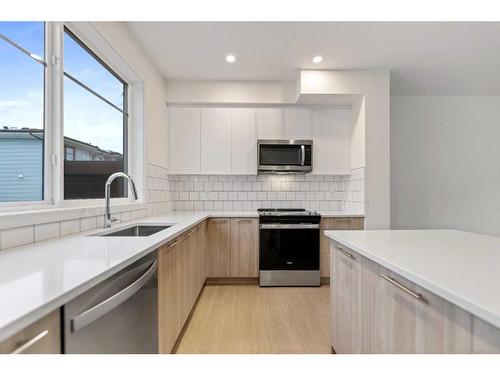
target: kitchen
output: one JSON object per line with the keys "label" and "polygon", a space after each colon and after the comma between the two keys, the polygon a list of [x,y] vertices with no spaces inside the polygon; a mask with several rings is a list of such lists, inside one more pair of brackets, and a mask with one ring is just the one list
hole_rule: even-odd
{"label": "kitchen", "polygon": [[[500,354],[500,264],[497,195],[488,188],[497,151],[495,64],[489,60],[492,42],[484,32],[500,32],[498,23],[436,23],[164,22],[0,21],[0,51],[3,63],[0,124],[0,353],[103,354]],[[466,58],[481,54],[482,78],[461,63],[450,63],[448,74],[421,61]],[[432,46],[422,49],[420,41],[438,33],[439,44],[450,47],[437,53]],[[456,46],[457,35],[468,37],[466,45]],[[364,47],[358,56],[350,47],[358,42]],[[468,171],[458,171],[452,160],[459,160]],[[393,37],[382,52],[378,48],[389,35]],[[482,152],[461,153],[466,146]],[[463,75],[460,85],[453,77]]]}

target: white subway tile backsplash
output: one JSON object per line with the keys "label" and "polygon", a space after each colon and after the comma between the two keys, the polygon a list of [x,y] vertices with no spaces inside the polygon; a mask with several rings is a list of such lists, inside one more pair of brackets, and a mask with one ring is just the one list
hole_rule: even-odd
{"label": "white subway tile backsplash", "polygon": [[56,238],[60,236],[60,226],[59,222],[52,222],[54,223],[39,224],[34,226],[34,240],[35,242],[49,239]]}
{"label": "white subway tile backsplash", "polygon": [[[82,232],[83,232],[96,229],[97,227],[97,220],[96,216],[92,216],[94,217],[81,218],[80,221],[80,227]],[[119,216],[124,217],[121,215],[125,214],[123,213]]]}
{"label": "white subway tile backsplash", "polygon": [[18,246],[29,244],[34,242],[34,226],[24,226],[26,227],[21,227],[3,230],[2,230],[0,238],[0,249],[5,249]]}
{"label": "white subway tile backsplash", "polygon": [[[252,210],[263,207],[272,207],[281,208],[302,207],[307,209],[328,210],[341,210],[355,207],[364,209],[364,167],[352,171],[352,175],[304,175],[300,174],[280,175],[265,174],[257,175],[196,175],[170,176],[171,181],[181,180],[184,185],[173,183],[174,189],[171,195],[175,203],[173,207],[177,210],[195,209]],[[194,191],[187,195],[186,194],[191,187],[192,182]],[[178,204],[179,200],[185,204]],[[202,186],[201,181],[205,181]]]}
{"label": "white subway tile backsplash", "polygon": [[74,220],[69,220],[61,221],[60,224],[60,235],[63,236],[74,234],[80,232],[80,222],[79,218]]}

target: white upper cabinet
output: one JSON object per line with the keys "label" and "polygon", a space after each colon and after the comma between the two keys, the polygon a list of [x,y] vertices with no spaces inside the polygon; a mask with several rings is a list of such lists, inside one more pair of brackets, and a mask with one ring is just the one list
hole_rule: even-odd
{"label": "white upper cabinet", "polygon": [[309,109],[293,108],[285,108],[284,111],[284,135],[285,139],[311,139],[312,137],[311,111]]}
{"label": "white upper cabinet", "polygon": [[350,125],[351,113],[349,109],[328,109],[323,110],[313,110],[313,174],[350,174]]}
{"label": "white upper cabinet", "polygon": [[231,110],[231,172],[234,174],[257,174],[257,169],[256,167],[257,163],[256,130],[256,110],[249,108],[236,108]]}
{"label": "white upper cabinet", "polygon": [[283,122],[283,110],[278,108],[260,108],[256,110],[257,116],[257,124],[258,128],[257,137],[259,139],[266,139],[270,140],[279,139],[285,139],[284,133]]}
{"label": "white upper cabinet", "polygon": [[201,174],[231,174],[231,109],[227,108],[201,108]]}
{"label": "white upper cabinet", "polygon": [[200,174],[200,108],[173,107],[169,109],[170,119],[170,169],[172,174]]}

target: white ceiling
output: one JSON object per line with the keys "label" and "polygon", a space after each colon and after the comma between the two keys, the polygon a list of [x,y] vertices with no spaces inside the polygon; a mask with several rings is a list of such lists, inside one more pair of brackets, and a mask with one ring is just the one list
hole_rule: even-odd
{"label": "white ceiling", "polygon": [[[207,23],[191,22],[129,22],[129,28],[167,79],[294,81],[299,69],[391,69],[391,90],[393,94],[500,94],[500,23],[347,23],[329,22],[325,23],[253,22]],[[225,62],[225,56],[229,52],[237,56],[237,62],[231,65]],[[323,63],[313,64],[310,59],[317,54],[323,55]]]}

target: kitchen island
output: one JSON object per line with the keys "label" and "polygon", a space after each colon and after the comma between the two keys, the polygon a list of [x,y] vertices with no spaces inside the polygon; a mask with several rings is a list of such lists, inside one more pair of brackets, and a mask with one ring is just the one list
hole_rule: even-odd
{"label": "kitchen island", "polygon": [[420,230],[404,231],[374,230],[370,231],[325,231],[325,235],[331,239],[331,267],[332,349],[339,353],[500,353],[500,238],[452,230]]}

